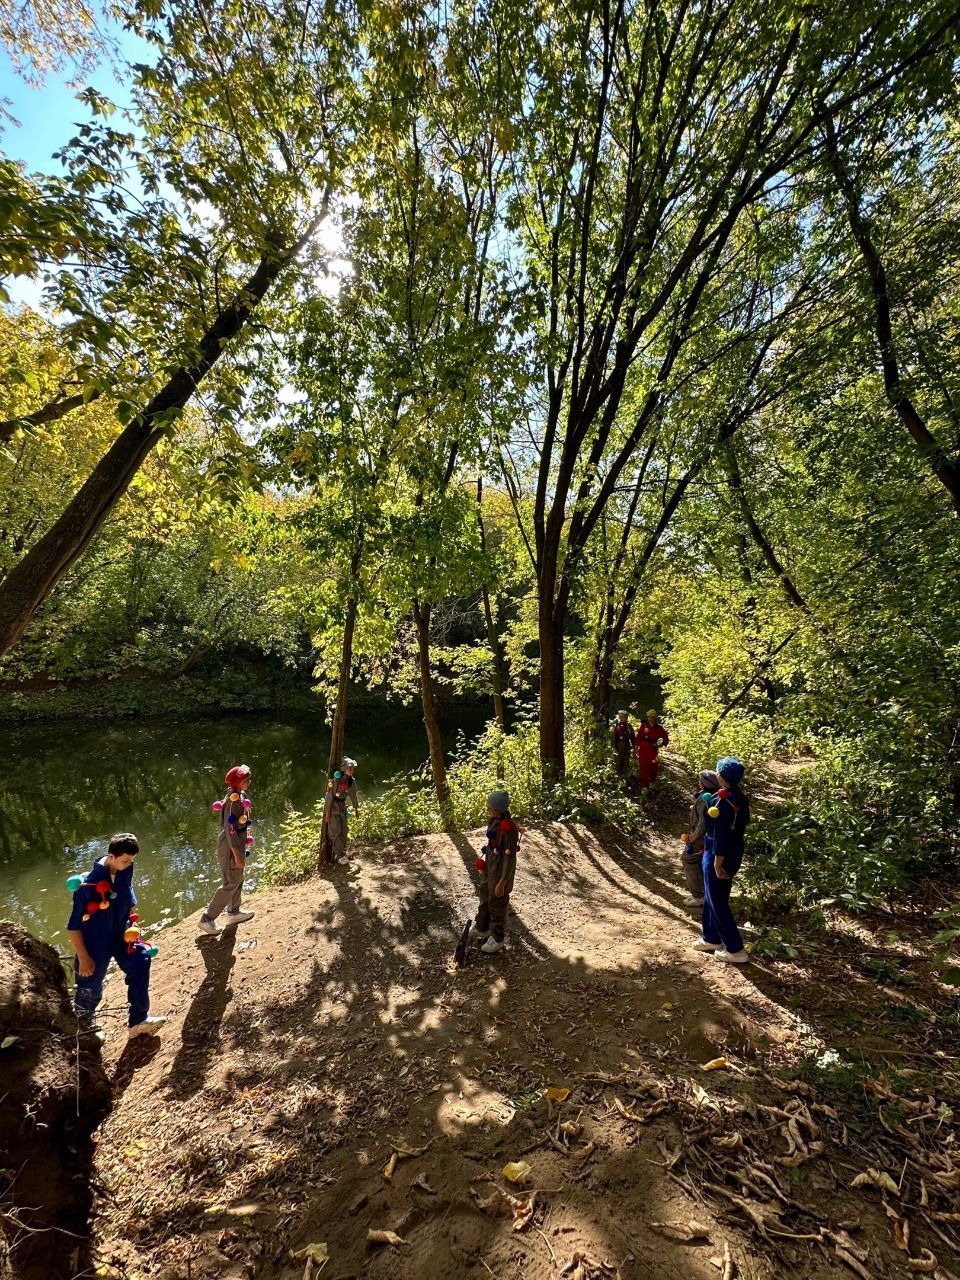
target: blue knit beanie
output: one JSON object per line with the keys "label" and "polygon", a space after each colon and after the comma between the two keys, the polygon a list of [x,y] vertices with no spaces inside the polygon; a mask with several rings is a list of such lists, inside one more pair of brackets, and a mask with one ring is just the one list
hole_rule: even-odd
{"label": "blue knit beanie", "polygon": [[736,787],[743,778],[745,771],[745,765],[734,757],[725,757],[717,761],[716,770],[723,780]]}

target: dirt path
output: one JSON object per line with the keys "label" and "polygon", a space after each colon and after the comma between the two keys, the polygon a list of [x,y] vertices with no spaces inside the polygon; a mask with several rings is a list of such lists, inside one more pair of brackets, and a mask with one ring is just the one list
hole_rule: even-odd
{"label": "dirt path", "polygon": [[[697,928],[683,901],[676,836],[662,833],[629,839],[556,823],[525,832],[507,952],[456,971],[451,961],[458,930],[476,907],[470,869],[480,837],[429,837],[400,842],[296,887],[255,895],[256,920],[217,939],[195,937],[196,916],[162,934],[153,987],[154,1009],[172,1018],[161,1039],[123,1047],[117,1033],[105,1049],[119,1099],[100,1144],[102,1255],[117,1275],[278,1280],[312,1274],[308,1259],[289,1255],[313,1243],[327,1246],[324,1280],[349,1277],[551,1277],[712,1280],[722,1276],[725,1243],[743,1280],[798,1276],[905,1274],[879,1194],[846,1190],[871,1150],[858,1151],[840,1121],[805,1113],[823,1146],[790,1165],[789,1118],[806,1105],[803,1084],[785,1093],[760,1076],[843,1040],[829,1001],[854,1005],[858,980],[876,1004],[876,984],[854,968],[865,941],[852,934],[820,967],[759,961],[739,970],[688,950]],[[730,1196],[751,1194],[728,1180],[738,1152],[778,1180],[766,1241]],[[500,1176],[504,1163],[528,1161],[534,1205]],[[683,1243],[651,1223],[693,1220],[709,1236]],[[369,1230],[393,1229],[407,1244],[368,1245]],[[817,1234],[817,1218],[831,1231],[814,1250],[786,1234]],[[390,1181],[383,1173],[394,1145],[423,1153],[398,1160]],[[921,1053],[946,1071],[949,1051],[930,1041]],[[952,1129],[941,1114],[937,1141],[956,1154]],[[562,1104],[544,1098],[548,1086],[571,1090]],[[815,1134],[799,1114],[800,1138],[810,1147]],[[703,1064],[720,1056],[728,1067],[705,1074]],[[122,989],[112,982],[108,1005],[118,1010]],[[946,1223],[938,1258],[950,1266]],[[807,1218],[782,1201],[813,1206]],[[896,1052],[897,1036],[876,1035]],[[520,1199],[511,1208],[497,1186]]]}

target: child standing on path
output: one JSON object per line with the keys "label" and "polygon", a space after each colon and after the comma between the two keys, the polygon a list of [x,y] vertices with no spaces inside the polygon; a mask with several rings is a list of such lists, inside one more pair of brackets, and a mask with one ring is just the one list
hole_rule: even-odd
{"label": "child standing on path", "polygon": [[702,866],[702,859],[707,818],[706,811],[714,795],[721,789],[721,782],[718,774],[712,770],[706,770],[699,773],[699,789],[695,792],[689,815],[689,827],[686,834],[682,858],[683,869],[689,893],[683,904],[689,907],[702,907],[704,903],[704,880]]}
{"label": "child standing on path", "polygon": [[133,864],[139,849],[137,837],[131,833],[119,833],[111,838],[106,856],[94,863],[93,868],[73,894],[73,906],[67,929],[75,954],[75,1008],[83,1029],[103,1038],[100,1027],[95,1023],[95,1012],[102,998],[104,979],[112,958],[125,975],[129,1003],[129,1037],[154,1033],[167,1021],[166,1017],[149,1017],[149,984],[151,957],[145,945],[130,945],[123,935],[136,922],[136,914],[130,915],[138,903],[133,888]]}
{"label": "child standing on path", "polygon": [[505,790],[497,790],[489,794],[487,803],[488,819],[486,865],[486,884],[481,884],[481,900],[472,932],[476,937],[484,939],[481,951],[485,954],[495,954],[503,948],[505,941],[505,929],[510,896],[514,883],[519,842],[519,831],[509,813],[509,793]]}
{"label": "child standing on path", "polygon": [[324,807],[324,837],[330,863],[337,863],[346,853],[348,834],[348,805],[351,805],[354,817],[359,813],[358,795],[354,771],[358,763],[350,757],[344,757],[340,769],[335,771],[327,786]]}
{"label": "child standing on path", "polygon": [[240,924],[253,918],[254,912],[240,909],[252,803],[245,790],[252,775],[249,766],[239,765],[230,769],[225,778],[228,791],[219,805],[218,859],[223,883],[200,918],[199,930],[214,936],[222,931],[216,919],[226,907],[223,927]]}
{"label": "child standing on path", "polygon": [[650,709],[635,731],[634,749],[638,764],[638,779],[641,790],[653,785],[657,780],[659,769],[659,748],[669,743],[669,734],[660,720],[656,709]]}
{"label": "child standing on path", "polygon": [[750,817],[748,799],[740,787],[745,770],[743,764],[732,756],[718,760],[717,769],[722,785],[717,794],[711,798],[706,811],[706,826],[702,862],[705,890],[705,899],[702,915],[702,936],[692,945],[696,951],[716,953],[717,958],[726,962],[745,964],[749,959],[729,904],[733,879],[742,864],[744,849],[744,832]]}

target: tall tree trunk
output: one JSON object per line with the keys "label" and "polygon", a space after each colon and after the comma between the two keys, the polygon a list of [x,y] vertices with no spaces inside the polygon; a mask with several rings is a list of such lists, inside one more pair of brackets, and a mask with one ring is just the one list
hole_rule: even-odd
{"label": "tall tree trunk", "polygon": [[613,658],[604,648],[599,656],[592,680],[591,697],[594,735],[598,737],[607,729],[610,716],[612,689]]}
{"label": "tall tree trunk", "polygon": [[902,382],[892,324],[890,299],[885,265],[874,242],[853,181],[841,157],[834,122],[829,117],[826,124],[827,154],[842,198],[853,237],[859,249],[870,283],[873,306],[873,325],[879,349],[886,398],[936,477],[949,494],[955,510],[960,516],[960,463],[951,458],[927,426]]}
{"label": "tall tree trunk", "polygon": [[565,613],[565,592],[562,604],[554,603],[552,590],[548,595],[540,594],[538,627],[540,648],[540,754],[544,781],[557,780],[565,775],[564,716],[564,663],[563,640]]}
{"label": "tall tree trunk", "polygon": [[430,627],[431,605],[414,600],[412,611],[417,635],[422,702],[433,782],[442,815],[445,822],[449,820],[449,787],[445,765],[442,739],[436,707],[430,652]]}
{"label": "tall tree trunk", "polygon": [[[492,688],[496,720],[501,731],[506,731],[503,697],[504,685],[502,651],[496,629],[488,583],[484,582],[481,588],[485,622],[492,663]],[[482,506],[483,477],[478,477],[477,486],[477,504],[481,551],[485,556],[487,548]]]}
{"label": "tall tree trunk", "polygon": [[339,766],[343,757],[349,693],[349,683],[352,664],[352,653],[355,628],[358,611],[358,601],[352,593],[348,598],[343,633],[337,697],[332,726],[330,751],[328,765],[328,776],[332,774]]}
{"label": "tall tree trunk", "polygon": [[492,609],[490,594],[485,583],[481,588],[488,643],[491,652],[492,668],[491,681],[496,721],[502,732],[506,730],[503,691],[502,652],[496,630]]}
{"label": "tall tree trunk", "polygon": [[40,605],[95,536],[145,460],[186,405],[231,340],[241,332],[272,286],[320,221],[318,217],[306,235],[292,247],[279,245],[264,253],[259,265],[199,341],[196,362],[178,369],[141,412],[123,430],[51,528],[15,566],[0,585],[0,656],[23,635]]}

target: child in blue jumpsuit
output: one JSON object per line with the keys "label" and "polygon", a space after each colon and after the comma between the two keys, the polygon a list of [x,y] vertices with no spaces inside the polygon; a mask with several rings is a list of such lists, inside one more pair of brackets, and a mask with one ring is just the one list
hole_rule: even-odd
{"label": "child in blue jumpsuit", "polygon": [[749,820],[749,801],[740,786],[745,770],[742,762],[732,757],[727,757],[718,761],[716,771],[723,785],[707,807],[702,864],[705,899],[702,912],[702,937],[693,944],[695,950],[715,953],[718,959],[737,964],[746,964],[749,958],[730,906],[730,897],[733,880],[742,863],[744,851],[744,832]]}
{"label": "child in blue jumpsuit", "polygon": [[75,1008],[84,1029],[99,1033],[93,1017],[102,998],[104,979],[112,958],[125,975],[129,1004],[129,1033],[131,1037],[155,1032],[167,1019],[163,1017],[149,1017],[149,980],[151,960],[144,946],[129,947],[123,936],[137,901],[133,888],[133,864],[140,847],[136,836],[128,832],[112,836],[106,857],[95,862],[83,885],[74,892],[72,912],[66,929],[76,953],[75,968],[76,979]]}

